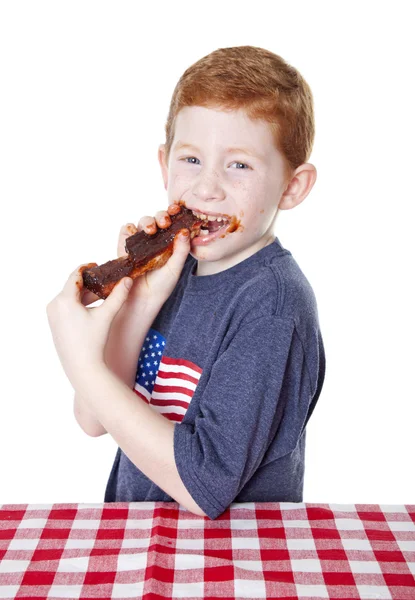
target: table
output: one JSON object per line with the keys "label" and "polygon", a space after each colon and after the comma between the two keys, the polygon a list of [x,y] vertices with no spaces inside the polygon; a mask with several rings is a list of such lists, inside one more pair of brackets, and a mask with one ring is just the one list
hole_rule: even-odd
{"label": "table", "polygon": [[345,599],[415,599],[415,505],[354,505],[295,503],[234,503],[216,521],[194,515],[175,502],[136,502],[132,503],[0,505],[0,598],[73,599],[89,598],[163,600],[167,598],[210,599],[258,598],[294,600]]}

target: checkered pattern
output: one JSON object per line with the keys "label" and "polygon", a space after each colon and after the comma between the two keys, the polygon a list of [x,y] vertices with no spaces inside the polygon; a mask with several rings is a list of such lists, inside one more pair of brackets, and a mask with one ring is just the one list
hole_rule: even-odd
{"label": "checkered pattern", "polygon": [[174,598],[199,600],[205,598],[232,599],[236,598],[300,600],[339,599],[415,599],[415,505],[355,505],[292,503],[235,503],[216,520],[195,516],[176,503],[142,502],[132,503],[27,505],[0,505],[0,598],[97,599],[121,599],[142,598],[148,600]]}

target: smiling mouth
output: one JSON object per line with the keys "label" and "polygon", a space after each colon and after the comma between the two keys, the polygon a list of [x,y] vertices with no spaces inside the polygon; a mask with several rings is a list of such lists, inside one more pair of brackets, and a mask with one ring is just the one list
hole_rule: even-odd
{"label": "smiling mouth", "polygon": [[191,210],[194,216],[201,219],[202,223],[200,227],[201,236],[216,232],[227,227],[230,223],[231,218],[227,215],[214,215],[201,213],[197,211]]}
{"label": "smiling mouth", "polygon": [[215,221],[209,221],[205,222],[201,225],[200,230],[201,235],[205,235],[209,233],[213,233],[225,228],[229,225],[229,221],[221,221],[223,222]]}
{"label": "smiling mouth", "polygon": [[220,222],[216,221],[204,221],[198,228],[194,236],[191,236],[192,240],[194,246],[205,245],[219,238],[225,238],[230,231],[229,229],[230,221],[224,221]]}
{"label": "smiling mouth", "polygon": [[198,220],[197,225],[191,232],[191,240],[197,240],[197,245],[207,243],[219,237],[224,238],[227,234],[232,233],[238,230],[243,230],[240,220],[235,215],[212,213],[204,213],[191,207],[186,206],[185,201],[181,199],[176,203],[192,212],[192,213]]}

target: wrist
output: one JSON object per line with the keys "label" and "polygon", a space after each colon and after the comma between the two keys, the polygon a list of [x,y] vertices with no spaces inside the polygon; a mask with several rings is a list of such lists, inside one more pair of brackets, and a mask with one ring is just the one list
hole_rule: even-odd
{"label": "wrist", "polygon": [[161,303],[149,299],[143,300],[132,295],[128,297],[121,310],[124,318],[134,323],[148,324],[149,327],[162,307]]}

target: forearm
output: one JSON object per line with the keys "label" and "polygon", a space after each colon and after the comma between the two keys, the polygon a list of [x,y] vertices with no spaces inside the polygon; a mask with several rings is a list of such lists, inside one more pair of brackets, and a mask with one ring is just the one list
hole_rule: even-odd
{"label": "forearm", "polygon": [[183,483],[177,470],[174,455],[174,423],[161,415],[140,399],[121,381],[103,364],[90,369],[87,376],[81,372],[76,387],[86,400],[87,404],[131,461],[148,477],[175,500],[193,513],[204,516],[203,512],[190,495]]}
{"label": "forearm", "polygon": [[138,360],[143,344],[144,340],[149,328],[159,311],[159,307],[153,306],[142,306],[137,315],[137,310],[131,305],[128,299],[116,316],[112,323],[105,349],[105,353],[104,357],[105,363],[113,373],[132,389],[134,386]]}
{"label": "forearm", "polygon": [[[126,302],[114,319],[110,330],[105,350],[105,362],[109,369],[127,385],[132,389],[134,385],[138,359],[145,337],[151,324],[158,313],[159,308],[156,306],[144,308],[141,312],[141,319]],[[108,433],[97,418],[94,412],[89,409],[85,401],[79,393],[75,391],[74,402],[74,412],[77,422],[86,433],[94,437]]]}

